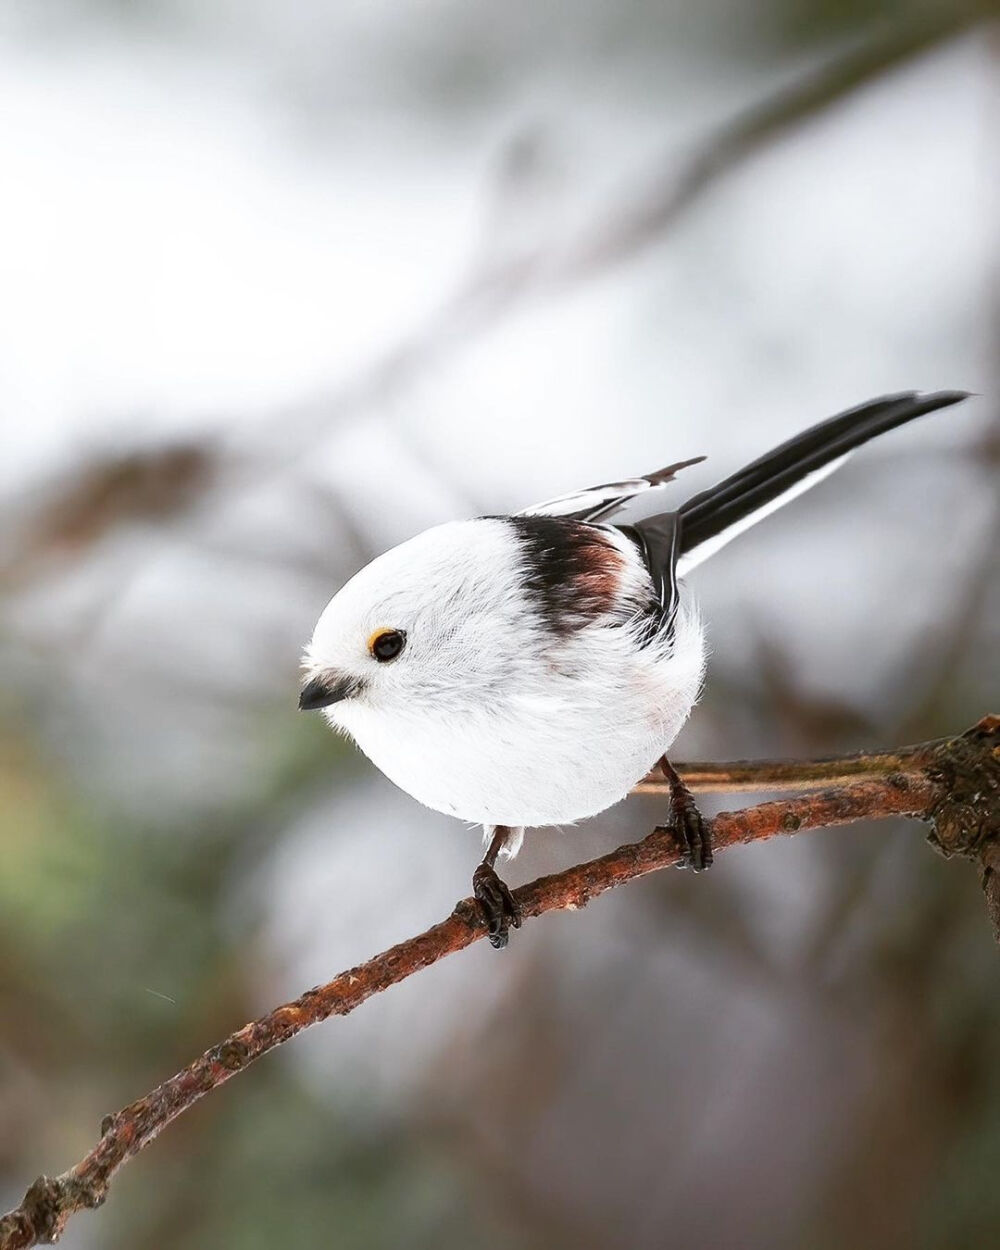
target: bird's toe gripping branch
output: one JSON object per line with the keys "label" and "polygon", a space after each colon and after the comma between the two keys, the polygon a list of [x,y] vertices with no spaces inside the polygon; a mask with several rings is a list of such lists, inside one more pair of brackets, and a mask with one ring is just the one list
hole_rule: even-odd
{"label": "bird's toe gripping branch", "polygon": [[507,946],[510,927],[519,928],[522,920],[520,911],[508,887],[496,873],[495,864],[500,853],[508,843],[512,833],[516,834],[516,845],[520,843],[521,830],[513,831],[504,826],[497,826],[483,861],[474,872],[472,881],[473,893],[480,906],[487,928],[490,943],[496,950]]}
{"label": "bird's toe gripping branch", "polygon": [[496,950],[507,946],[510,927],[519,928],[521,924],[521,915],[509,888],[500,878],[492,866],[484,862],[477,867],[473,876],[473,891],[485,919],[490,943]]}
{"label": "bird's toe gripping branch", "polygon": [[672,826],[684,845],[684,855],[677,867],[693,869],[697,873],[713,865],[713,856],[710,827],[703,818],[691,793],[679,775],[668,761],[667,756],[662,756],[659,766],[669,786],[672,812]]}

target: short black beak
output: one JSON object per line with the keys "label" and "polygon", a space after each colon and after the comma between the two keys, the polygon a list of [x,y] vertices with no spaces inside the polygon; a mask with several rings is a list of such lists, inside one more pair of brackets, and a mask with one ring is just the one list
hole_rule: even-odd
{"label": "short black beak", "polygon": [[327,672],[310,679],[301,691],[298,705],[300,710],[314,710],[323,708],[348,698],[360,688],[360,681],[354,676]]}

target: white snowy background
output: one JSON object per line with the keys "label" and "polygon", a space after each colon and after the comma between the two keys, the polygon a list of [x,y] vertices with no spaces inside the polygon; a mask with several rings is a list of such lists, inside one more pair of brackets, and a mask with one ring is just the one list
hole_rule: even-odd
{"label": "white snowy background", "polygon": [[[996,33],[978,24],[941,38],[767,143],[718,179],[646,245],[616,260],[570,263],[594,232],[621,224],[728,121],[846,54],[867,28],[781,41],[782,6],[762,6],[774,29],[739,6],[410,4],[44,3],[0,10],[0,559],[6,572],[0,629],[5,735],[28,740],[39,771],[138,844],[179,840],[192,850],[253,812],[258,823],[211,900],[213,931],[239,969],[237,1009],[258,1012],[440,918],[468,888],[478,834],[416,805],[294,710],[299,650],[335,587],[375,552],[447,517],[499,511],[681,457],[708,454],[673,490],[695,491],[813,421],[884,391],[961,387],[980,396],[865,448],[840,474],[692,576],[714,649],[706,695],[675,750],[678,758],[820,753],[956,731],[997,703]],[[285,1245],[465,1245],[471,1226],[448,1208],[467,1200],[484,1245],[854,1246],[911,1233],[916,1199],[949,1164],[952,1120],[908,1124],[927,1073],[959,1060],[895,1049],[904,1011],[879,989],[916,906],[963,928],[970,995],[997,983],[974,885],[936,862],[910,829],[825,834],[726,854],[708,878],[644,882],[579,914],[528,925],[502,957],[479,946],[296,1042],[273,1061],[310,1103],[330,1107],[348,1140],[387,1136],[404,1161],[435,1145],[428,1192],[378,1223],[320,1187],[287,1226]],[[80,1126],[142,1091],[115,1081],[113,1050],[95,1043],[71,1107],[40,1094],[60,1062],[27,1056],[14,1023],[3,1029],[0,1105],[22,1144],[4,1154],[0,1195],[12,1201],[35,1172],[63,1168],[89,1141]],[[31,537],[79,479],[111,462],[184,444],[206,458],[206,481],[175,507],[134,512],[53,553]],[[64,1244],[239,1245],[266,1244],[237,1222],[199,1217],[198,1173],[177,1186],[174,1222],[144,1207],[164,1138],[121,1203],[73,1224]],[[507,875],[519,882],[640,834],[658,821],[657,804],[638,799],[578,829],[538,831]],[[198,973],[180,960],[160,975],[131,964],[119,993],[188,1000]],[[870,1185],[845,1214],[860,1133],[893,1160],[881,1199]],[[116,921],[79,940],[129,944],[129,891],[109,886]],[[91,948],[73,989],[84,1003],[102,951]],[[300,760],[302,781],[273,797],[272,778]],[[161,1039],[174,1027],[168,1007],[154,1021]],[[252,1072],[222,1097],[247,1098]],[[899,991],[909,1011],[930,989]],[[377,1185],[365,1201],[396,1210]],[[185,942],[167,922],[156,943]],[[242,1201],[253,1180],[229,1177]]]}

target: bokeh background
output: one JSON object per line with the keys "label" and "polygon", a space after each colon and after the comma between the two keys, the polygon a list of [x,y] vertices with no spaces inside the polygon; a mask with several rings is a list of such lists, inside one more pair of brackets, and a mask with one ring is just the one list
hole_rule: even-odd
{"label": "bokeh background", "polygon": [[[968,387],[981,397],[879,441],[815,492],[694,575],[714,650],[705,698],[675,750],[678,759],[816,754],[941,736],[1000,708],[1000,443],[997,299],[998,33],[991,4],[784,0],[608,4],[170,0],[7,0],[0,15],[0,1202],[12,1206],[35,1175],[65,1168],[95,1141],[100,1120],[254,1015],[441,917],[467,891],[478,835],[417,806],[295,705],[300,649],[331,592],[369,557],[433,522],[518,507],[577,486],[708,452],[675,491],[699,489],[812,421],[885,390]],[[740,1250],[994,1246],[1000,1215],[1000,969],[971,870],[935,857],[914,824],[836,830],[727,853],[707,878],[667,873],[522,930],[502,957],[481,944],[288,1046],[194,1109],[121,1174],[104,1209],[71,1223],[68,1248],[449,1247]],[[517,883],[644,833],[662,816],[656,801],[635,799],[582,827],[536,832],[507,876]]]}

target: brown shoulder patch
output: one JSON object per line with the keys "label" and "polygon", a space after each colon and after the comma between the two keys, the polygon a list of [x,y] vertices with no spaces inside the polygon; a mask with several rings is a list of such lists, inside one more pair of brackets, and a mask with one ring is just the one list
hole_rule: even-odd
{"label": "brown shoulder patch", "polygon": [[606,534],[593,525],[562,518],[544,517],[509,517],[509,522],[522,548],[524,586],[537,610],[556,634],[579,630],[602,616],[620,620],[631,614],[630,606],[621,602],[622,576],[626,560]]}

